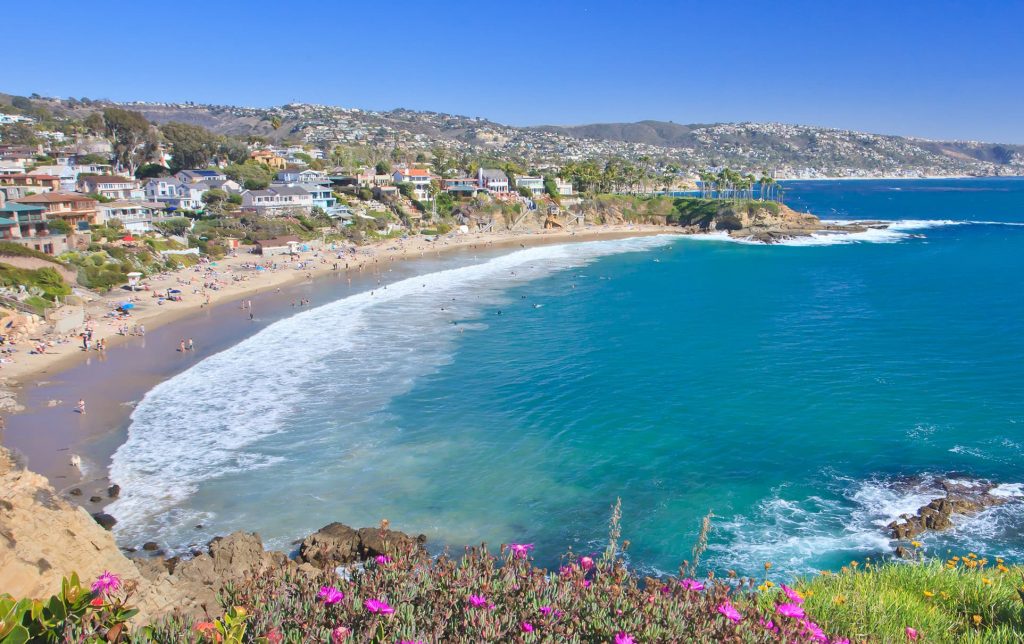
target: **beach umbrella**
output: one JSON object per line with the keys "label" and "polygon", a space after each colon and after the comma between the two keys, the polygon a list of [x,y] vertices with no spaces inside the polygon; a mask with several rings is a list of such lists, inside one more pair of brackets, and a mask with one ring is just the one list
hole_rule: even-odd
{"label": "beach umbrella", "polygon": [[181,293],[181,290],[175,289],[169,289],[168,292],[171,293],[176,294]]}
{"label": "beach umbrella", "polygon": [[122,241],[130,242],[134,241],[134,240],[133,236],[129,235],[127,235],[122,238]]}
{"label": "beach umbrella", "polygon": [[126,302],[121,304],[119,308],[123,310],[129,310],[135,307],[135,304],[134,304],[130,302]]}

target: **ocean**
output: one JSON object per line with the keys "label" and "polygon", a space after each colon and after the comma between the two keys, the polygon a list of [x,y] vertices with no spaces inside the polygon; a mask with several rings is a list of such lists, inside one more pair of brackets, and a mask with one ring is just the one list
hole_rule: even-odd
{"label": "ocean", "polygon": [[[565,551],[595,552],[603,550],[611,508],[619,498],[630,565],[645,573],[671,573],[688,558],[704,514],[715,514],[704,566],[755,574],[767,560],[785,575],[799,575],[893,552],[884,525],[939,495],[939,479],[993,480],[1007,496],[1021,496],[1024,474],[1024,179],[786,182],[785,203],[828,219],[898,221],[886,231],[805,239],[772,246],[731,241],[719,236],[641,238],[535,247],[442,264],[431,272],[328,301],[276,323],[153,388],[134,409],[126,441],[114,455],[110,475],[124,493],[108,510],[121,521],[114,530],[123,545],[155,540],[174,551],[236,529],[257,530],[271,547],[282,548],[334,520],[359,527],[387,518],[396,529],[426,534],[435,550],[472,544],[533,543],[539,563],[554,566]],[[953,531],[923,537],[926,552],[966,549],[1024,562],[1024,504],[1012,503],[959,519]]]}

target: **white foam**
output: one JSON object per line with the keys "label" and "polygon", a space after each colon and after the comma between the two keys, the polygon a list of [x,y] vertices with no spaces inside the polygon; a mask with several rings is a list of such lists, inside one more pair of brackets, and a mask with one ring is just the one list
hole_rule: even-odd
{"label": "white foam", "polygon": [[868,228],[862,232],[822,231],[806,235],[777,240],[769,244],[751,237],[741,238],[732,237],[727,232],[721,231],[700,235],[687,236],[691,238],[755,245],[810,247],[866,243],[885,244],[898,243],[914,237],[910,232],[949,226],[976,225],[1009,226],[1024,226],[1024,222],[1007,222],[963,220],[916,220],[909,219],[888,221],[868,220],[822,220],[822,224],[849,225],[868,224]]}
{"label": "white foam", "polygon": [[989,494],[993,496],[1009,498],[1024,497],[1024,484],[1020,483],[1005,483],[996,486],[989,491]]}
{"label": "white foam", "polygon": [[[187,500],[201,491],[202,482],[251,470],[272,468],[282,457],[246,450],[250,445],[287,430],[287,419],[301,412],[305,404],[327,399],[338,403],[337,423],[323,431],[357,431],[365,416],[383,408],[392,397],[410,389],[415,380],[446,362],[458,331],[452,320],[472,318],[485,306],[501,303],[505,289],[566,269],[579,267],[605,255],[646,250],[673,242],[673,235],[537,247],[518,251],[477,264],[414,277],[325,304],[274,323],[231,348],[207,358],[149,391],[132,412],[127,441],[113,454],[109,477],[123,488],[120,498],[107,508],[119,521],[115,529],[122,541],[164,537],[173,543],[174,529],[201,517],[186,510]],[[372,449],[374,437],[360,435],[361,444],[352,449]]]}

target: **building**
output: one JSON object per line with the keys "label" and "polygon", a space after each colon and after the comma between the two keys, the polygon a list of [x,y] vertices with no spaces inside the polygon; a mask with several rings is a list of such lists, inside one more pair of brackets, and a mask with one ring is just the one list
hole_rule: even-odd
{"label": "building", "polygon": [[386,174],[378,174],[372,169],[365,169],[356,176],[357,185],[360,187],[373,188],[384,186],[392,185],[394,182],[392,175]]}
{"label": "building", "polygon": [[296,169],[282,171],[277,173],[276,177],[276,181],[283,183],[328,183],[329,181],[327,173],[320,171],[309,169],[300,170]]}
{"label": "building", "polygon": [[310,193],[313,207],[318,207],[326,211],[334,207],[337,201],[331,188],[323,185],[307,183],[298,183],[296,186]]}
{"label": "building", "polygon": [[95,194],[105,198],[117,200],[142,199],[145,194],[137,180],[115,175],[87,175],[80,178],[78,184],[80,191],[89,194]]}
{"label": "building", "polygon": [[223,173],[216,170],[181,170],[173,176],[184,184],[216,181],[227,181],[227,176]]}
{"label": "building", "polygon": [[489,192],[501,194],[510,192],[509,180],[506,174],[501,170],[480,168],[478,172],[478,180],[480,187],[489,191]]}
{"label": "building", "polygon": [[29,191],[37,193],[42,193],[61,190],[61,177],[49,174],[2,174],[0,177],[0,186],[22,187]]}
{"label": "building", "polygon": [[256,241],[256,247],[259,254],[266,255],[291,254],[296,253],[301,241],[297,236],[284,236]]}
{"label": "building", "polygon": [[191,184],[185,183],[174,177],[152,178],[146,184],[144,190],[144,199],[165,204],[168,208],[176,210],[201,210],[204,206],[202,195],[206,187],[202,184]]}
{"label": "building", "polygon": [[287,160],[283,157],[278,155],[272,151],[268,150],[256,150],[251,153],[251,158],[256,161],[276,170],[284,170],[287,166]]}
{"label": "building", "polygon": [[476,178],[470,177],[460,177],[456,178],[441,179],[441,188],[450,194],[460,196],[472,196],[479,189],[479,182]]}
{"label": "building", "polygon": [[125,201],[121,200],[107,203],[102,203],[97,206],[97,223],[106,224],[113,220],[118,220],[129,233],[140,234],[153,230],[152,221],[162,213],[164,207],[161,203],[153,202]]}
{"label": "building", "polygon": [[555,183],[557,191],[560,196],[573,196],[573,184],[569,181],[561,180],[563,179],[555,178]]}
{"label": "building", "polygon": [[313,206],[313,195],[303,187],[286,185],[273,185],[264,190],[247,190],[242,192],[242,208],[259,214],[270,215],[285,214],[290,211],[294,211],[308,214]]}
{"label": "building", "polygon": [[44,206],[47,220],[51,220],[57,217],[66,222],[72,230],[88,230],[88,225],[95,222],[97,201],[84,195],[76,193],[54,192],[50,192],[42,194],[30,195],[18,199],[16,203]]}
{"label": "building", "polygon": [[414,168],[396,170],[392,176],[394,183],[407,183],[412,184],[414,196],[417,201],[428,201],[431,199],[430,192],[430,185],[433,178],[427,170]]}
{"label": "building", "polygon": [[524,177],[517,177],[515,181],[517,188],[525,188],[530,191],[533,196],[540,196],[545,193],[544,180],[542,177],[523,176]]}

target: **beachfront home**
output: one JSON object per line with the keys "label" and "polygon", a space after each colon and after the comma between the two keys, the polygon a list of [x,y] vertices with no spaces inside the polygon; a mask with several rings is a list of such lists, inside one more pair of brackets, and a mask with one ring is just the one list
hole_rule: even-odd
{"label": "beachfront home", "polygon": [[284,170],[287,166],[287,162],[285,158],[276,154],[272,151],[268,150],[255,150],[250,155],[252,159],[273,169],[280,170]]}
{"label": "beachfront home", "polygon": [[84,195],[76,193],[50,192],[46,193],[26,196],[18,199],[17,203],[44,206],[47,219],[59,218],[67,223],[73,229],[81,228],[80,224],[84,224],[87,230],[88,224],[95,223],[97,201]]}
{"label": "beachfront home", "polygon": [[256,249],[259,254],[267,256],[267,255],[290,254],[296,253],[301,241],[297,236],[283,236],[279,237],[256,241]]}
{"label": "beachfront home", "polygon": [[545,192],[544,181],[542,177],[522,176],[524,177],[517,177],[515,181],[517,188],[525,188],[530,191],[533,196],[542,196]]}
{"label": "beachfront home", "polygon": [[416,168],[398,169],[393,173],[392,178],[395,183],[407,183],[412,184],[414,196],[417,201],[428,201],[431,199],[430,192],[430,185],[433,178],[427,170]]}
{"label": "beachfront home", "polygon": [[555,178],[555,183],[557,191],[560,196],[572,196],[573,192],[573,185],[570,181],[566,181],[558,178]]}
{"label": "beachfront home", "polygon": [[162,178],[152,178],[146,183],[144,191],[144,198],[149,201],[155,201],[165,204],[168,208],[176,210],[199,210],[203,209],[202,195],[205,190],[204,184],[191,184],[185,183],[174,177],[166,177]]}
{"label": "beachfront home", "polygon": [[190,170],[181,170],[173,176],[183,183],[189,184],[194,183],[217,181],[223,181],[227,180],[227,176],[221,172],[216,170],[201,170],[194,169]]}
{"label": "beachfront home", "polygon": [[61,177],[49,174],[4,174],[0,176],[0,186],[22,187],[29,191],[36,193],[42,193],[60,190],[61,186]]}
{"label": "beachfront home", "polygon": [[391,185],[395,182],[391,174],[377,174],[373,168],[365,169],[359,172],[356,177],[357,185],[360,187],[373,188],[383,186]]}
{"label": "beachfront home", "polygon": [[107,224],[112,220],[118,220],[129,233],[140,234],[153,230],[152,222],[155,216],[159,216],[162,212],[164,207],[161,203],[119,200],[107,203],[102,203],[97,206],[97,223]]}
{"label": "beachfront home", "polygon": [[309,192],[312,200],[312,206],[321,208],[325,211],[335,206],[336,200],[330,187],[318,184],[305,183],[294,184],[300,188]]}
{"label": "beachfront home", "polygon": [[458,196],[472,196],[479,188],[479,183],[477,179],[472,177],[458,177],[454,178],[441,179],[441,188],[450,194]]}
{"label": "beachfront home", "polygon": [[510,192],[509,180],[506,174],[500,169],[494,169],[480,168],[478,172],[478,181],[480,187],[487,190],[492,193],[502,194]]}
{"label": "beachfront home", "polygon": [[242,192],[242,209],[265,215],[272,215],[285,214],[292,211],[303,214],[308,214],[313,206],[313,195],[303,187],[287,185],[273,185],[264,190],[247,190]]}
{"label": "beachfront home", "polygon": [[80,177],[78,184],[79,191],[89,194],[95,194],[108,199],[123,200],[143,198],[144,193],[137,180],[115,175],[87,175]]}
{"label": "beachfront home", "polygon": [[276,177],[276,181],[283,183],[328,183],[329,181],[327,173],[311,169],[289,169],[277,173]]}

